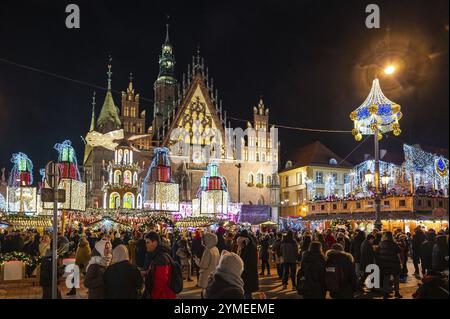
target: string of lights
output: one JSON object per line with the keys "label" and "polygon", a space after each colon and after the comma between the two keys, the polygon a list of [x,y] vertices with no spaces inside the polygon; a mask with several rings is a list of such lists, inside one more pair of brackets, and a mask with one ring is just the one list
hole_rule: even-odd
{"label": "string of lights", "polygon": [[[75,79],[37,68],[19,63],[0,57],[0,62],[16,66],[17,67],[25,69],[43,74],[57,78],[72,82],[97,89],[102,90],[106,92],[109,88],[93,84],[88,82]],[[302,131],[324,133],[343,133],[347,134],[353,132],[350,130],[322,129],[297,127],[282,125],[273,123],[269,123],[269,125],[273,125],[274,127],[293,130]],[[240,118],[232,117],[228,117],[232,120],[244,122],[246,123],[248,121]],[[147,102],[153,103],[154,101],[151,99],[145,98],[141,94],[140,99]],[[111,90],[113,93],[121,94],[121,91]]]}

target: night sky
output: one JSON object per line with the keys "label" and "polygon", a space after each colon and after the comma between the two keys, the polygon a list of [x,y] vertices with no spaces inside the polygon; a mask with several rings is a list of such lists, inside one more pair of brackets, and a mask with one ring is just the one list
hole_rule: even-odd
{"label": "night sky", "polygon": [[[176,58],[176,70],[179,81],[198,45],[230,117],[251,119],[253,107],[261,94],[271,114],[270,123],[289,126],[349,130],[353,127],[348,114],[360,105],[368,94],[372,80],[377,73],[385,95],[402,106],[401,136],[384,138],[380,147],[400,154],[402,142],[445,148],[449,145],[449,72],[448,1],[279,1],[79,1],[2,1],[0,9],[0,58],[105,88],[107,58],[110,53],[113,58],[113,89],[118,92],[126,89],[129,72],[133,72],[135,88],[146,100],[141,102],[141,109],[147,109],[147,126],[152,118],[153,83],[158,73],[158,58],[165,33],[166,15],[170,16],[170,35]],[[12,153],[21,151],[27,153],[34,163],[35,172],[56,156],[53,145],[66,139],[72,140],[81,163],[84,148],[80,136],[84,136],[89,128],[92,92],[97,91],[97,116],[103,102],[104,90],[46,75],[0,61],[0,167],[11,168],[10,158]],[[319,139],[344,158],[358,144],[350,134],[309,133],[283,129],[280,133],[283,163],[294,148]],[[79,4],[81,12],[81,29],[65,29],[65,6],[70,3]],[[381,29],[365,28],[365,6],[375,2],[381,7]],[[388,78],[379,71],[391,59],[400,67],[393,77]],[[363,153],[372,151],[372,139],[351,155],[350,159],[355,162],[362,160]],[[115,104],[120,107],[120,94],[114,93]]]}

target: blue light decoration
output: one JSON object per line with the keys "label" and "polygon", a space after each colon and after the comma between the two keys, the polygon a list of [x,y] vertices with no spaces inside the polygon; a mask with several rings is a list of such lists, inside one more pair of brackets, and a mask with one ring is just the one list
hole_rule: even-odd
{"label": "blue light decoration", "polygon": [[354,126],[352,133],[356,140],[359,141],[362,139],[362,135],[372,135],[378,130],[378,139],[382,139],[382,134],[393,131],[394,135],[398,136],[401,132],[399,122],[402,117],[401,109],[399,105],[389,100],[382,92],[380,86],[378,79],[374,79],[372,85],[370,92],[366,99],[357,109],[350,113],[350,119],[354,122]]}
{"label": "blue light decoration", "polygon": [[[356,194],[356,197],[359,197],[358,194],[365,196],[369,194],[368,186],[365,180],[365,175],[368,171],[374,174],[375,172],[375,164],[374,160],[367,160],[359,164],[354,167],[351,173],[352,179],[352,192]],[[398,181],[402,174],[402,168],[392,163],[383,161],[379,161],[380,169],[380,176],[388,176],[389,178],[388,188],[391,188],[395,186],[397,179]]]}
{"label": "blue light decoration", "polygon": [[0,211],[6,211],[6,203],[5,199],[1,193],[0,195]]}
{"label": "blue light decoration", "polygon": [[36,187],[32,187],[33,179],[33,164],[26,154],[21,152],[12,154],[11,162],[14,164],[9,177],[9,182],[7,188],[7,204],[6,211],[9,213],[16,213],[29,215],[37,213],[37,194]]}
{"label": "blue light decoration", "polygon": [[173,181],[169,156],[169,149],[165,147],[161,148],[155,148],[153,159],[143,183],[142,189],[143,209],[147,211],[162,212],[179,212],[179,185]]}
{"label": "blue light decoration", "polygon": [[228,207],[229,197],[227,187],[224,178],[219,174],[218,163],[210,163],[207,168],[207,170],[202,177],[201,180],[200,186],[197,192],[197,198],[193,200],[193,210],[194,216],[203,215],[212,215],[217,217],[221,217],[228,214]]}
{"label": "blue light decoration", "polygon": [[61,143],[54,144],[54,148],[58,153],[58,161],[60,165],[62,176],[62,178],[70,178],[81,182],[81,176],[79,170],[75,151],[70,140],[66,140]]}
{"label": "blue light decoration", "polygon": [[429,184],[438,189],[447,189],[449,184],[449,160],[445,157],[424,151],[419,146],[415,146],[404,144],[403,147],[405,155],[405,168],[409,175],[414,175],[414,185],[422,185]]}
{"label": "blue light decoration", "polygon": [[19,152],[12,155],[11,161],[14,165],[9,177],[9,186],[17,187],[20,186],[29,186],[33,184],[33,165],[31,161],[25,153]]}

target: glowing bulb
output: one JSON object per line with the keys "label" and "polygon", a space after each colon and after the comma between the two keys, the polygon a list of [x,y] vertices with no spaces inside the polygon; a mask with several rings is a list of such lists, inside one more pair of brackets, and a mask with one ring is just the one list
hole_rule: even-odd
{"label": "glowing bulb", "polygon": [[394,73],[396,70],[395,66],[393,65],[389,65],[384,69],[384,73],[387,75],[390,75]]}

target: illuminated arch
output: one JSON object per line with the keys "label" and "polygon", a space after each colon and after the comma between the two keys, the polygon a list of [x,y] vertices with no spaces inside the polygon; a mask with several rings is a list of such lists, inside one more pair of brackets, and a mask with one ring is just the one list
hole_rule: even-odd
{"label": "illuminated arch", "polygon": [[142,195],[140,194],[138,194],[137,199],[137,207],[138,209],[142,209]]}
{"label": "illuminated arch", "polygon": [[114,173],[114,184],[120,184],[121,174],[122,176],[122,174],[120,170],[116,170]]}
{"label": "illuminated arch", "polygon": [[133,177],[133,185],[137,185],[138,183],[138,176],[137,172],[134,172]]}
{"label": "illuminated arch", "polygon": [[124,150],[120,149],[118,151],[118,163],[121,163],[122,161],[123,155],[123,151]]}
{"label": "illuminated arch", "polygon": [[129,185],[133,184],[132,183],[132,175],[131,171],[127,170],[124,173],[123,179],[123,183]]}
{"label": "illuminated arch", "polygon": [[121,207],[121,203],[120,194],[116,192],[114,192],[110,194],[109,204],[109,208],[112,209],[116,209]]}
{"label": "illuminated arch", "polygon": [[130,156],[129,151],[130,150],[124,150],[123,157],[123,161],[125,165],[128,165],[129,163]]}
{"label": "illuminated arch", "polygon": [[123,208],[130,209],[134,209],[135,207],[135,201],[134,203],[135,198],[134,194],[128,192],[124,194],[123,199]]}

